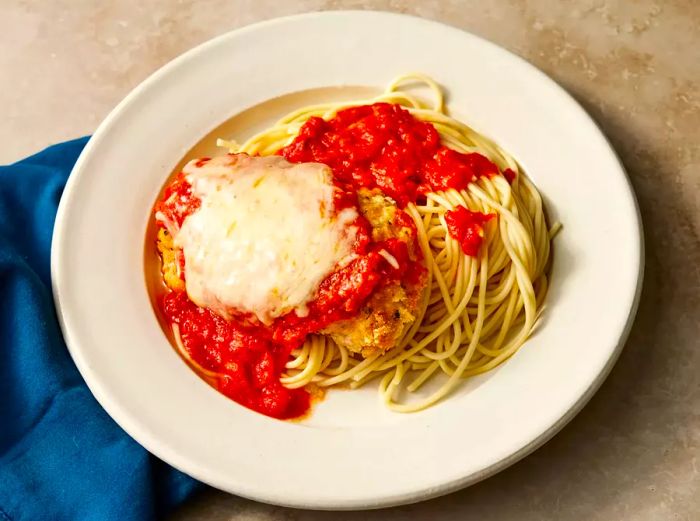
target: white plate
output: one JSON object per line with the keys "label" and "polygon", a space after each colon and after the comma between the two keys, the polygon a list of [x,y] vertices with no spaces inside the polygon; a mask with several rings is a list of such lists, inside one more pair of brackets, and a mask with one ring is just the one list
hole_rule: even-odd
{"label": "white plate", "polygon": [[[531,65],[486,41],[453,28],[412,17],[377,12],[331,12],[290,17],[257,24],[214,39],[176,59],[136,88],[106,119],[90,141],[74,169],[60,205],[53,242],[52,275],[59,316],[72,357],[98,401],[127,432],[155,455],[193,476],[223,490],[267,502],[298,507],[330,509],[368,508],[405,503],[440,495],[475,482],[515,462],[548,439],[576,413],[596,390],[618,355],[632,321],[641,284],[642,236],[636,202],[619,160],[595,124],[568,94]],[[308,98],[308,90],[332,86],[382,86],[395,76],[408,71],[425,71],[448,89],[451,112],[495,140],[518,159],[545,196],[551,216],[565,224],[555,243],[555,259],[545,318],[535,334],[512,359],[493,372],[473,380],[438,405],[424,412],[404,415],[383,411],[372,388],[355,392],[331,391],[309,420],[301,423],[278,422],[240,407],[204,383],[179,359],[162,333],[150,304],[143,276],[144,235],[153,202],[168,174],[196,142],[229,117],[273,98],[301,91],[273,102],[267,118],[291,108],[292,102]],[[324,99],[354,90],[312,91]]]}

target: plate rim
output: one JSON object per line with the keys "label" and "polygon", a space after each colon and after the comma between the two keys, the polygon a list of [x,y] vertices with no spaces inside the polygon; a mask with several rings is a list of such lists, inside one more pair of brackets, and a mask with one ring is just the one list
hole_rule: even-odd
{"label": "plate rim", "polygon": [[555,89],[587,118],[606,142],[615,159],[624,178],[636,212],[638,239],[638,266],[636,287],[625,325],[615,348],[602,369],[575,403],[556,422],[525,446],[486,468],[424,491],[403,496],[379,497],[368,504],[366,499],[323,502],[296,501],[293,497],[285,501],[271,495],[249,493],[223,489],[240,496],[272,504],[301,508],[330,510],[371,509],[417,502],[450,493],[485,479],[510,466],[535,450],[554,436],[585,406],[607,377],[622,351],[633,325],[640,299],[644,275],[645,251],[642,219],[638,202],[629,177],[620,158],[597,123],[573,96],[545,73],[520,56],[477,35],[454,26],[415,16],[384,11],[350,10],[335,10],[297,14],[265,20],[226,32],[202,43],[178,56],[155,71],[127,94],[100,124],[80,155],[71,173],[60,201],[53,232],[51,254],[51,270],[52,290],[58,318],[69,352],[90,390],[101,405],[120,427],[149,451],[173,466],[203,482],[222,488],[207,478],[203,469],[193,467],[190,460],[166,449],[142,430],[129,413],[113,402],[91,372],[76,346],[78,342],[66,322],[60,295],[65,291],[61,280],[62,236],[66,234],[66,217],[76,193],[74,188],[86,171],[83,166],[121,112],[150,87],[173,69],[226,39],[262,28],[299,20],[343,16],[387,16],[407,19],[411,22],[432,25],[436,28],[464,33],[482,45],[492,48],[525,66],[535,75]]}

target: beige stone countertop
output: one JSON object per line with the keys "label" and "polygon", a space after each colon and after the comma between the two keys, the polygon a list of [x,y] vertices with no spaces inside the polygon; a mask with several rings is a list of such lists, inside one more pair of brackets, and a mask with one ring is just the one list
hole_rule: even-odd
{"label": "beige stone countertop", "polygon": [[90,133],[119,100],[151,72],[184,51],[216,35],[259,20],[304,11],[346,8],[401,11],[448,23],[485,37],[529,60],[567,88],[597,120],[623,159],[638,197],[644,221],[646,245],[646,277],[638,316],[629,340],[611,375],[585,409],[549,443],[517,464],[486,481],[456,493],[416,505],[362,513],[330,513],[303,511],[267,506],[214,491],[205,492],[174,514],[173,520],[359,520],[437,519],[494,521],[579,520],[689,521],[700,519],[700,0],[591,0],[551,2],[547,0],[439,1],[399,0],[266,0],[232,1],[108,0],[0,1],[0,105],[4,108],[0,131],[0,163],[11,162],[52,143]]}

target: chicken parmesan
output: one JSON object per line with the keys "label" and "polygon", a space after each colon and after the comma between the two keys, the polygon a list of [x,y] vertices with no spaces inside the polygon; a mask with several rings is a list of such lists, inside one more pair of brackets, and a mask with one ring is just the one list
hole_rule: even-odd
{"label": "chicken parmesan", "polygon": [[[207,371],[220,375],[223,382],[235,377],[239,383],[222,387],[235,401],[272,416],[293,417],[304,410],[278,382],[289,356],[311,334],[326,335],[351,351],[366,355],[391,349],[407,326],[413,322],[426,281],[426,271],[422,266],[413,222],[392,200],[366,188],[356,195],[335,185],[330,167],[319,163],[292,163],[279,156],[255,157],[243,153],[191,160],[165,191],[154,215],[160,227],[157,246],[161,256],[163,279],[170,290],[162,306],[169,321],[178,326],[180,340],[189,356]],[[268,344],[251,363],[237,353],[250,350],[249,336]],[[189,313],[196,308],[214,322],[203,327],[204,319],[194,322]],[[227,338],[225,349],[220,349],[217,338]],[[175,301],[188,301],[184,306],[174,305]]]}
{"label": "chicken parmesan", "polygon": [[[506,360],[526,341],[540,312],[547,287],[551,235],[538,192],[511,157],[491,141],[445,113],[440,88],[426,76],[412,75],[396,79],[378,99],[301,108],[243,143],[219,140],[228,153],[191,160],[166,184],[153,209],[157,230],[155,248],[165,289],[157,304],[178,352],[210,384],[239,404],[276,419],[302,418],[325,388],[342,386],[355,388],[377,378],[382,401],[393,410],[407,412],[423,409],[449,394],[459,379],[491,369]],[[437,96],[433,108],[400,89],[406,80],[424,82]],[[438,388],[422,397],[422,385],[437,378]]]}

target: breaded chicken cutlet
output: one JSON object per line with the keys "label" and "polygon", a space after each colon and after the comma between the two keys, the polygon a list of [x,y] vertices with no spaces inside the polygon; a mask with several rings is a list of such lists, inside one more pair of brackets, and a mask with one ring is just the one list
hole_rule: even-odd
{"label": "breaded chicken cutlet", "polygon": [[[358,316],[331,324],[321,332],[329,336],[338,344],[353,352],[361,353],[364,358],[392,348],[397,344],[406,328],[414,323],[428,275],[424,273],[421,279],[415,285],[401,281],[393,282],[377,289],[362,307]],[[413,231],[402,224],[396,217],[398,209],[393,200],[383,195],[378,189],[372,190],[363,188],[358,191],[359,210],[372,226],[372,241],[380,241],[395,238],[407,243],[411,260],[415,260],[416,256]]]}
{"label": "breaded chicken cutlet", "polygon": [[[361,308],[357,316],[335,322],[318,333],[328,336],[339,345],[366,358],[374,354],[384,352],[396,346],[405,330],[415,321],[427,279],[427,274],[423,273],[417,282],[394,281],[376,289]],[[359,212],[367,219],[372,228],[372,240],[376,242],[391,239],[397,239],[406,243],[411,260],[415,260],[418,255],[414,241],[414,232],[397,218],[398,207],[393,200],[385,196],[377,189],[372,190],[363,188],[358,191]],[[162,260],[162,270],[166,284],[171,290],[184,290],[184,282],[180,277],[179,258],[181,257],[174,247],[172,238],[163,228],[158,231],[157,248]]]}

